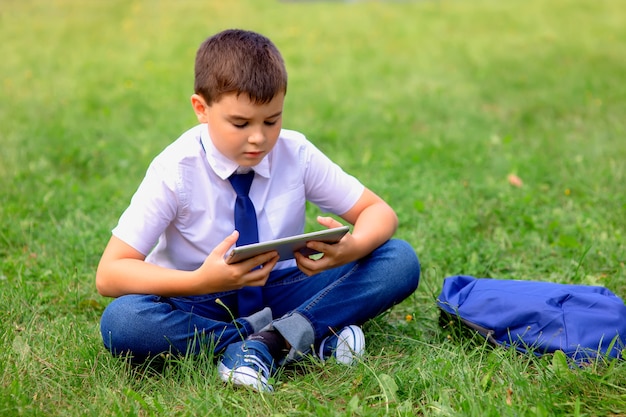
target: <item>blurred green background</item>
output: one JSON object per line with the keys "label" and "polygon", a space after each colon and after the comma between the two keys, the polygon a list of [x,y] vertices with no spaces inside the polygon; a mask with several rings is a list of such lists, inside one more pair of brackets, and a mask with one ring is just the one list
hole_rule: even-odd
{"label": "blurred green background", "polygon": [[[444,277],[457,274],[603,285],[626,297],[625,243],[626,203],[624,184],[626,169],[626,11],[621,0],[477,1],[150,1],[3,0],[0,4],[0,298],[0,415],[189,415],[215,413],[241,415],[424,415],[594,415],[623,414],[624,366],[592,369],[577,375],[554,371],[553,364],[493,351],[450,336],[438,327],[435,300]],[[108,300],[97,295],[93,281],[97,262],[111,232],[154,155],[196,122],[190,104],[195,50],[206,37],[230,26],[256,30],[270,37],[283,53],[290,76],[283,127],[301,131],[332,158],[391,203],[401,219],[397,236],[412,243],[424,267],[420,289],[392,312],[366,326],[369,358],[354,371],[323,367],[283,378],[276,396],[262,400],[246,392],[232,392],[220,384],[209,361],[187,359],[164,375],[148,377],[111,359],[101,346],[97,320]],[[522,180],[522,186],[509,180],[511,174]],[[513,397],[505,393],[512,386],[518,387]],[[316,208],[310,207],[311,229]]]}

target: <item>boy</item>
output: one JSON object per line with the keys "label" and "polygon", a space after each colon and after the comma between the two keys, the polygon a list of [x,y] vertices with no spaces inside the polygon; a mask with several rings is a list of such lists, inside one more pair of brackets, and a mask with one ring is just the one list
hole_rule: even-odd
{"label": "boy", "polygon": [[[165,352],[196,353],[211,346],[220,357],[219,370],[222,380],[264,391],[273,390],[268,381],[278,366],[313,352],[323,360],[334,356],[339,363],[351,364],[364,350],[364,335],[358,326],[409,296],[417,288],[420,269],[414,250],[404,241],[390,240],[397,227],[396,213],[379,197],[333,163],[299,133],[282,129],[283,104],[287,88],[287,74],[282,57],[270,39],[250,31],[228,30],[208,38],[198,49],[195,66],[195,91],[190,100],[200,124],[182,135],[154,159],[130,204],[121,217],[102,256],[96,275],[97,290],[104,296],[116,297],[102,315],[101,330],[105,346],[115,355],[129,354],[137,361]],[[262,254],[236,264],[227,264],[223,259],[233,245],[290,236],[304,232],[306,199],[353,225],[353,230],[332,246],[318,241],[306,244],[324,255],[315,261],[297,252],[293,260],[279,262],[276,251]],[[317,221],[326,228],[342,226],[336,219],[320,216]]]}

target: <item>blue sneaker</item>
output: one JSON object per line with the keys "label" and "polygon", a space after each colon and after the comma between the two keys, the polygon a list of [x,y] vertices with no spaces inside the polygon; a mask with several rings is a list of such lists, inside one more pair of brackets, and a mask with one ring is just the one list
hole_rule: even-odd
{"label": "blue sneaker", "polygon": [[339,332],[334,333],[322,340],[318,350],[318,356],[323,362],[332,357],[335,357],[338,363],[346,365],[351,365],[355,363],[357,359],[363,355],[365,347],[365,341],[362,329],[358,326],[354,325],[343,327]]}
{"label": "blue sneaker", "polygon": [[270,377],[275,370],[274,365],[274,361],[265,344],[259,341],[250,340],[246,340],[229,345],[225,351],[218,365],[218,371],[222,380],[226,382],[231,382],[235,385],[246,386],[261,392],[272,392],[273,388],[268,381]]}

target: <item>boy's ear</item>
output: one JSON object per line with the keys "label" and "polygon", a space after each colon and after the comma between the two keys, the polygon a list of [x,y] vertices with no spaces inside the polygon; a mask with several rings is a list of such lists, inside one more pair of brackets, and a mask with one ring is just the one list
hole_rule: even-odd
{"label": "boy's ear", "polygon": [[206,123],[208,122],[207,118],[207,114],[208,106],[205,101],[201,96],[197,94],[193,94],[191,97],[191,101],[192,107],[200,123]]}

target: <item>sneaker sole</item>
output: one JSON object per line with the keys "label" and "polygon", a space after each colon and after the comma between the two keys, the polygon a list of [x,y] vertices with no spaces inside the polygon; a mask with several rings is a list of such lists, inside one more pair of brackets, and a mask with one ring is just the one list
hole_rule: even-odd
{"label": "sneaker sole", "polygon": [[220,377],[224,382],[234,384],[232,385],[249,387],[260,392],[272,392],[273,390],[272,386],[268,384],[267,378],[265,378],[252,368],[245,366],[238,367],[234,370],[226,367],[221,361],[218,366],[218,370]]}

